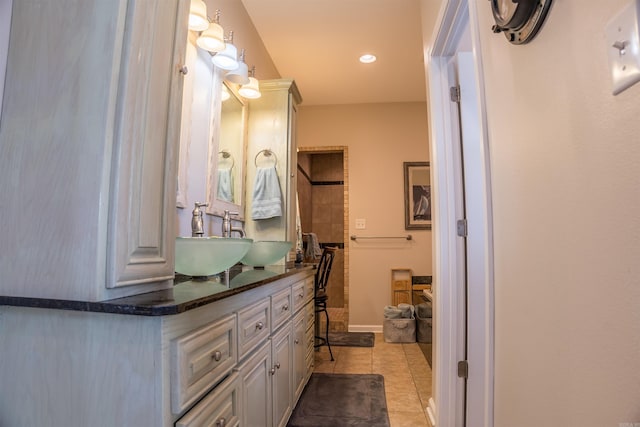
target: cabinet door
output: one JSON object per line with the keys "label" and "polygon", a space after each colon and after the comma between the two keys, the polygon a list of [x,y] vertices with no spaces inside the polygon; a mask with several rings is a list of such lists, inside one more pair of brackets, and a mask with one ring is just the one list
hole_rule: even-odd
{"label": "cabinet door", "polygon": [[305,385],[306,371],[307,366],[306,363],[306,339],[305,341],[306,329],[305,318],[306,314],[304,310],[302,310],[293,318],[293,374],[294,388],[295,392],[293,402],[296,403]]}
{"label": "cabinet door", "polygon": [[174,224],[178,145],[180,128],[182,89],[181,65],[184,60],[187,32],[186,23],[190,2],[186,0],[163,0],[128,1],[128,12],[124,31],[122,56],[119,68],[119,94],[115,104],[115,121],[111,175],[111,194],[110,207],[107,287],[113,288],[137,284],[172,280],[174,273]]}
{"label": "cabinet door", "polygon": [[272,386],[273,413],[274,427],[285,427],[292,410],[293,383],[292,366],[292,337],[291,320],[280,329],[280,331],[271,338],[272,342],[272,359],[274,371]]}
{"label": "cabinet door", "polygon": [[271,392],[272,382],[272,370],[273,366],[271,356],[271,342],[267,341],[245,362],[238,368],[242,390],[242,407],[240,413],[240,422],[242,426],[249,427],[270,427],[273,425]]}

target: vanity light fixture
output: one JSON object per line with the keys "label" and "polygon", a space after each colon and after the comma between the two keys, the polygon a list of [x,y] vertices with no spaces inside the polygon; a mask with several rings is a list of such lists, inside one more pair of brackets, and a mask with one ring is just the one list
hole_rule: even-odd
{"label": "vanity light fixture", "polygon": [[256,99],[261,97],[261,94],[259,90],[259,81],[255,77],[255,66],[253,66],[251,70],[249,79],[249,83],[241,86],[238,91],[241,96],[248,99]]}
{"label": "vanity light fixture", "polygon": [[224,30],[219,24],[220,14],[220,10],[216,10],[216,13],[214,21],[210,23],[208,21],[208,27],[201,33],[196,42],[199,47],[210,52],[219,52],[225,49]]}
{"label": "vanity light fixture", "polygon": [[248,75],[248,67],[245,61],[245,49],[242,48],[237,68],[228,72],[225,77],[225,80],[235,84],[242,85],[248,84],[250,81]]}
{"label": "vanity light fixture", "polygon": [[230,31],[228,39],[226,41],[225,49],[215,54],[212,58],[213,64],[222,69],[228,71],[238,68],[237,52],[237,48],[233,44],[233,31]]}
{"label": "vanity light fixture", "polygon": [[207,16],[206,5],[203,0],[191,0],[190,7],[188,29],[195,31],[203,31],[207,29],[209,25],[209,22]]}
{"label": "vanity light fixture", "polygon": [[377,57],[375,55],[371,54],[365,54],[361,56],[360,55],[359,61],[366,64],[375,62],[377,59]]}

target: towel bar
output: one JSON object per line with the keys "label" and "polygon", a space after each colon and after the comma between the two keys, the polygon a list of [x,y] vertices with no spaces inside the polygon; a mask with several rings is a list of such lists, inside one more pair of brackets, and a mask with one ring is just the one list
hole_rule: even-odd
{"label": "towel bar", "polygon": [[399,239],[412,240],[412,235],[408,234],[410,235],[402,236],[361,236],[359,237],[355,235],[351,235],[350,238],[351,240],[355,241],[359,239]]}

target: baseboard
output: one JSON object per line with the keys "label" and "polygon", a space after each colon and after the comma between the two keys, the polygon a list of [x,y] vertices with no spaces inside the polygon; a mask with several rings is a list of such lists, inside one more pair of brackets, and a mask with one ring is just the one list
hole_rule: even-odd
{"label": "baseboard", "polygon": [[348,331],[351,332],[368,332],[381,333],[383,332],[382,325],[349,325],[348,327]]}
{"label": "baseboard", "polygon": [[432,427],[436,427],[435,406],[435,402],[433,398],[429,398],[428,403],[428,407],[426,408],[426,412],[429,419],[429,421]]}

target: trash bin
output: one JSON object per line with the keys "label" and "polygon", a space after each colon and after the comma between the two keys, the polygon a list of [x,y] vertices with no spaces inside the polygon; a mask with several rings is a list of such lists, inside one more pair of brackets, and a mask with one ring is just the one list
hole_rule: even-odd
{"label": "trash bin", "polygon": [[383,331],[383,335],[385,342],[392,343],[409,343],[416,342],[416,320],[414,316],[414,306],[407,304],[399,304],[397,307],[393,306],[387,306],[384,310]]}
{"label": "trash bin", "polygon": [[432,306],[430,302],[427,303],[423,303],[415,305],[416,327],[416,332],[417,342],[426,343],[432,343]]}

